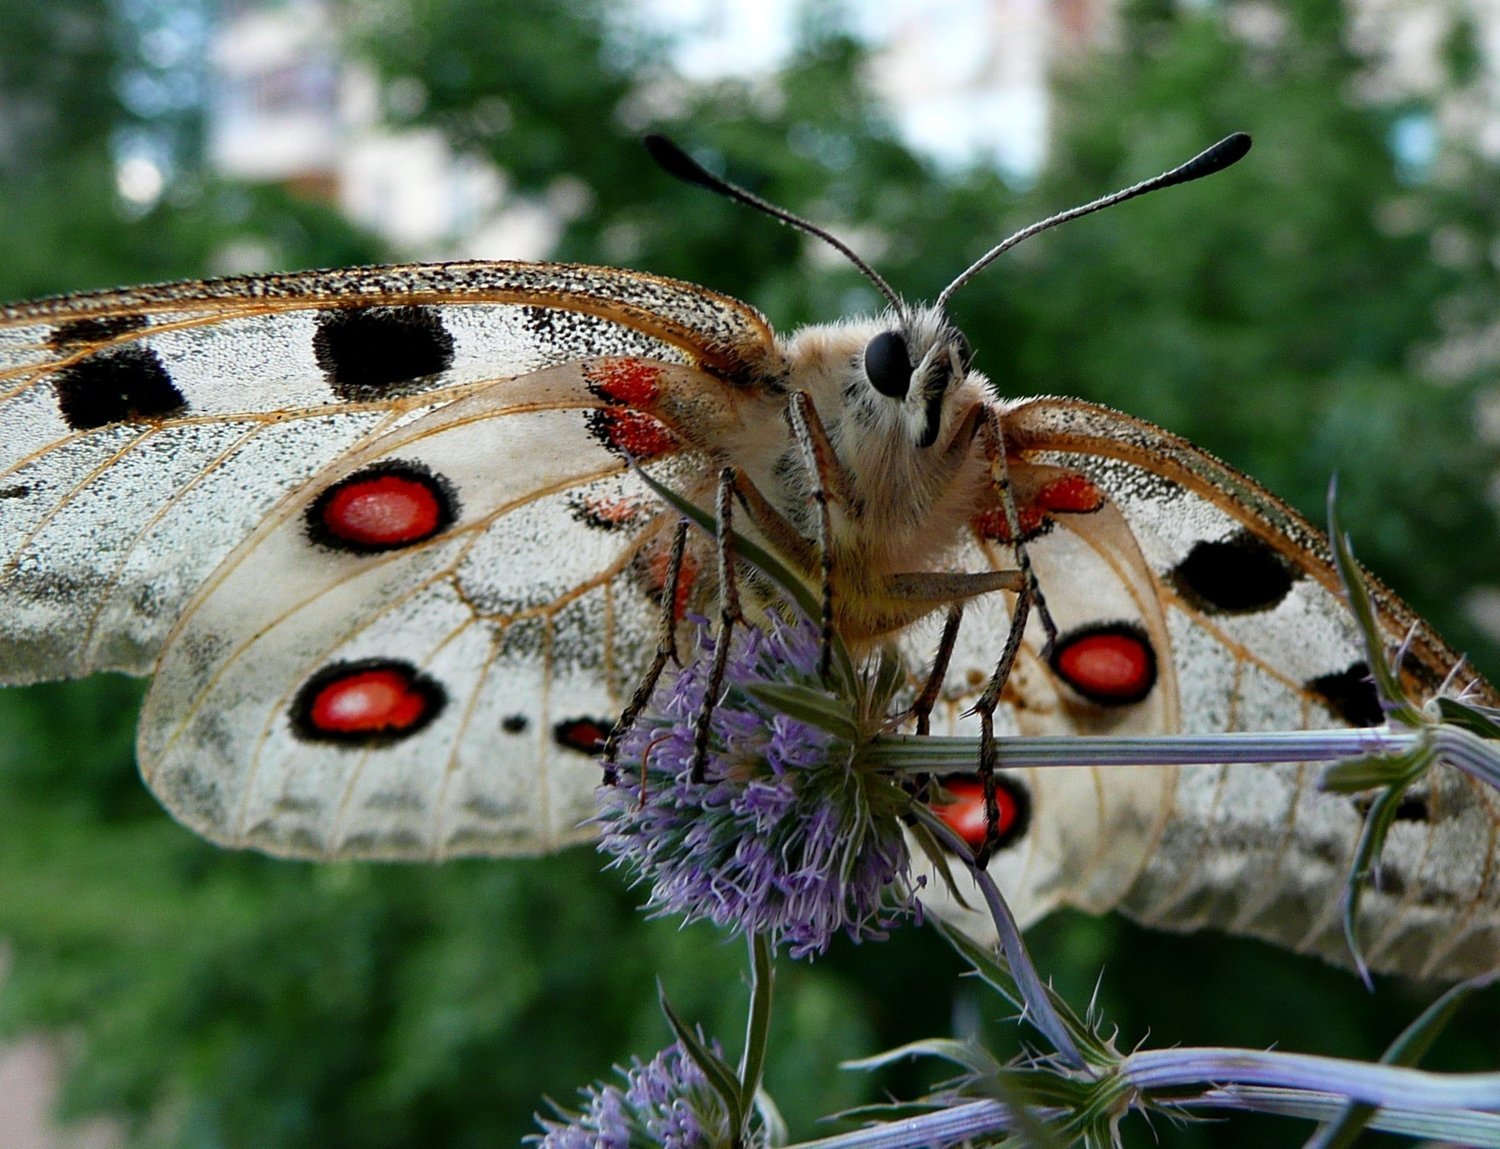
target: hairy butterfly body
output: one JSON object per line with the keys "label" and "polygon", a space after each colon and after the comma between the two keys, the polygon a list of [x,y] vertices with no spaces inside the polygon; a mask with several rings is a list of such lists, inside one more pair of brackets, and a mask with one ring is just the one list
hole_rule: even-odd
{"label": "hairy butterfly body", "polygon": [[[180,820],[214,840],[291,856],[431,859],[548,850],[587,835],[598,747],[650,658],[670,571],[672,522],[631,464],[709,509],[721,468],[735,474],[747,532],[832,593],[832,624],[856,648],[898,640],[915,680],[936,644],[935,610],[968,602],[934,724],[958,734],[1005,641],[1014,599],[1014,525],[1059,632],[1052,644],[1034,618],[996,718],[1001,733],[1228,731],[1378,724],[1381,717],[1323,537],[1249,479],[1163,430],[1077,399],[998,400],[939,307],[775,336],[753,308],[701,288],[637,273],[555,264],[467,263],[257,277],[61,298],[0,312],[0,681],[19,683],[110,669],[156,675],[142,715],[138,752],[146,781]],[[1357,803],[1315,790],[1315,766],[1054,770],[1003,775],[1005,845],[990,863],[1024,921],[1062,904],[1126,911],[1176,929],[1211,924],[1337,955],[1339,895],[1360,826]],[[1451,975],[1493,965],[1500,954],[1499,801],[1444,766],[1394,829],[1383,888],[1363,908],[1373,965]],[[1458,660],[1398,599],[1379,591],[1380,623],[1389,642],[1411,641],[1403,669],[1414,694],[1431,695]],[[695,539],[677,572],[675,614],[703,608],[716,592],[711,546]],[[1008,516],[993,483],[996,453],[1006,462],[1016,516]],[[1500,698],[1478,679],[1470,695],[1493,706]]]}

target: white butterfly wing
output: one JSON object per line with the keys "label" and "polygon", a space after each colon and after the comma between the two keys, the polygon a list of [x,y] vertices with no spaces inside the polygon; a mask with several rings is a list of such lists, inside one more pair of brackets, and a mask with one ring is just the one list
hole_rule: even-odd
{"label": "white butterfly wing", "polygon": [[[1077,400],[1027,400],[1008,411],[1005,423],[1036,489],[1054,475],[1079,475],[1102,496],[1090,511],[1034,506],[1028,550],[1061,635],[1050,666],[1037,656],[1044,639],[1034,619],[1022,664],[1009,692],[1008,729],[1029,733],[1230,732],[1377,724],[1381,719],[1358,630],[1341,597],[1325,539],[1302,519],[1244,476],[1183,441],[1142,422]],[[1180,930],[1210,925],[1347,961],[1339,902],[1360,830],[1363,808],[1349,797],[1317,791],[1318,763],[1028,771],[1019,778],[1031,798],[1031,825],[990,866],[1029,919],[1059,903],[1097,910],[1113,904],[1149,923]],[[1414,973],[1456,975],[1492,966],[1500,952],[1500,799],[1459,772],[1443,766],[1392,829],[1379,888],[1363,901],[1360,933],[1372,965]],[[1007,605],[989,602],[969,611],[949,678],[948,723],[956,728],[1006,630]],[[1418,695],[1435,688],[1458,659],[1397,598],[1377,586],[1374,592],[1389,645],[1408,642],[1405,677]],[[1129,681],[1093,681],[1065,653],[1105,640],[1155,667],[1138,698]],[[1009,547],[993,539],[975,544],[991,566],[1005,565]],[[1491,688],[1479,681],[1476,700],[1494,704]]]}
{"label": "white butterfly wing", "polygon": [[[658,456],[645,466],[679,487],[708,470],[704,459],[667,444],[665,428],[602,401],[586,365],[573,364],[502,383],[405,426],[321,473],[289,499],[216,571],[169,638],[143,712],[138,756],[148,783],[179,819],[217,842],[295,856],[419,858],[545,850],[581,838],[599,773],[594,750],[639,677],[655,640],[666,518],[619,448]],[[648,368],[701,398],[715,392],[717,381],[686,368]],[[412,518],[408,504],[429,499],[437,512]]]}
{"label": "white butterfly wing", "polygon": [[635,273],[551,264],[473,263],[366,269],[237,279],[58,298],[0,311],[0,592],[8,604],[0,631],[0,683],[20,683],[105,670],[149,673],[167,631],[192,593],[283,497],[325,466],[423,412],[501,380],[591,355],[636,356],[731,374],[766,353],[771,336],[753,309],[700,288]]}

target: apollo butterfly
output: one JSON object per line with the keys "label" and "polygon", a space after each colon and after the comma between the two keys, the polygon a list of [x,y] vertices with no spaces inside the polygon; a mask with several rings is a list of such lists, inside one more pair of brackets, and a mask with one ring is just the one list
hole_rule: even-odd
{"label": "apollo butterfly", "polygon": [[[1058,634],[1050,644],[1033,617],[995,719],[1000,735],[1238,731],[1377,724],[1382,716],[1324,536],[1253,481],[1165,430],[1075,398],[999,398],[941,304],[996,249],[926,309],[893,302],[889,314],[776,336],[753,308],[702,287],[637,272],[551,263],[469,262],[258,276],[67,296],[0,311],[0,681],[22,683],[114,670],[155,676],[141,716],[138,756],[146,782],[180,821],[217,842],[294,857],[427,859],[551,850],[585,837],[600,748],[653,652],[657,613],[702,610],[716,591],[712,543],[692,537],[679,564],[670,561],[676,516],[650,493],[647,477],[711,511],[719,470],[732,468],[754,537],[811,578],[826,555],[838,631],[856,649],[894,638],[916,685],[936,645],[940,608],[968,599],[932,717],[937,732],[962,733],[1006,635],[1016,594],[1011,552],[1019,534]],[[1338,903],[1362,816],[1356,801],[1316,790],[1316,766],[1288,764],[1002,772],[1001,847],[989,863],[1024,922],[1062,905],[1114,908],[1175,929],[1212,925],[1327,954],[1342,950]],[[1500,798],[1440,767],[1393,827],[1382,887],[1363,906],[1373,965],[1447,975],[1492,965],[1500,953]],[[1403,603],[1376,586],[1380,624],[1415,694],[1434,692],[1459,660]],[[982,429],[999,424],[1015,514],[997,496]],[[817,507],[800,452],[812,445],[832,480]],[[1495,706],[1500,696],[1476,678],[1470,696]],[[702,173],[667,151],[666,164],[702,182]],[[812,420],[799,442],[789,410]]]}

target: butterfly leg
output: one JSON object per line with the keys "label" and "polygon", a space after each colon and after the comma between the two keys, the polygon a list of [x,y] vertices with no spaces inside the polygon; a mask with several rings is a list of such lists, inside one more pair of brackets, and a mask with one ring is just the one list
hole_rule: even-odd
{"label": "butterfly leg", "polygon": [[818,559],[814,548],[759,490],[742,469],[734,468],[736,494],[749,517],[780,557],[786,559],[799,573],[810,574],[816,567]]}
{"label": "butterfly leg", "polygon": [[923,687],[912,704],[909,712],[916,722],[916,733],[920,736],[927,736],[930,732],[930,715],[935,705],[951,660],[963,613],[963,605],[960,601],[949,607],[931,671]]}
{"label": "butterfly leg", "polygon": [[734,572],[734,562],[732,550],[731,513],[735,487],[734,468],[726,467],[720,470],[716,496],[716,531],[715,536],[719,585],[719,625],[715,640],[714,656],[701,708],[696,721],[691,781],[703,782],[713,713],[723,687],[734,622],[742,621]]}
{"label": "butterfly leg", "polygon": [[819,675],[826,680],[830,672],[834,624],[832,528],[829,507],[830,494],[846,508],[853,509],[856,505],[852,481],[838,459],[825,430],[807,393],[799,391],[792,395],[787,408],[787,417],[794,438],[801,449],[810,482],[810,496],[817,508],[818,543],[822,592]]}
{"label": "butterfly leg", "polygon": [[[1007,529],[1011,539],[1017,563],[1025,582],[1029,608],[1033,602],[1046,635],[1042,654],[1044,658],[1050,655],[1059,631],[1048,609],[1025,545],[1010,475],[999,411],[996,407],[987,405],[984,409],[985,449],[989,464],[991,482],[1000,499]],[[1021,612],[1021,602],[1018,598],[1017,611]]]}
{"label": "butterfly leg", "polygon": [[997,757],[993,724],[993,715],[1017,657],[1031,609],[1032,583],[1023,583],[1017,595],[1006,643],[989,683],[972,711],[980,717],[981,730],[978,772],[983,791],[986,825],[986,841],[976,853],[976,862],[981,868],[985,865],[998,839],[999,810],[996,792],[995,773]]}
{"label": "butterfly leg", "polygon": [[683,518],[676,525],[662,596],[662,608],[656,649],[653,659],[607,738],[603,749],[604,785],[614,785],[617,779],[616,762],[620,744],[650,699],[669,658],[677,661],[676,634],[680,578],[684,560],[689,523]]}

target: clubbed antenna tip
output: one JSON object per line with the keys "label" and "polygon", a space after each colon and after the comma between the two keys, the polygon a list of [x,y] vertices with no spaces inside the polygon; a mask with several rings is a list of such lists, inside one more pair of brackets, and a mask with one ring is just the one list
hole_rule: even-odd
{"label": "clubbed antenna tip", "polygon": [[643,142],[654,162],[665,172],[680,181],[716,191],[720,190],[720,183],[668,137],[657,133],[650,133],[643,138]]}

